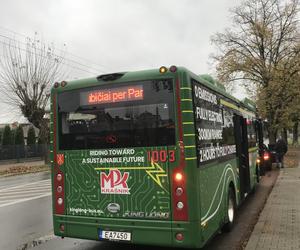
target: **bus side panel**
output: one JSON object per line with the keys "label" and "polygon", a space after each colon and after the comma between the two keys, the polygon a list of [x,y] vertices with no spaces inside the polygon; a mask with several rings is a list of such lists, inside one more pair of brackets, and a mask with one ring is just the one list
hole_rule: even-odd
{"label": "bus side panel", "polygon": [[202,229],[201,239],[203,244],[222,227],[225,222],[226,217],[225,210],[227,206],[228,193],[229,187],[232,182],[236,196],[236,203],[239,203],[238,195],[239,187],[236,152],[236,145],[233,120],[234,114],[230,100],[216,91],[191,78],[192,86],[194,112],[196,147],[199,177],[199,187],[197,188],[200,192],[198,199],[201,201],[200,209],[201,213],[199,222],[200,222]]}
{"label": "bus side panel", "polygon": [[200,193],[201,205],[200,210],[202,211],[201,216],[200,222],[202,227],[202,236],[204,241],[206,241],[212,237],[219,229],[224,223],[224,217],[225,219],[228,190],[230,183],[232,182],[235,188],[236,198],[238,197],[238,189],[239,183],[237,171],[237,161],[234,157],[234,159],[220,163],[214,163],[208,164],[204,168],[199,170],[200,188]]}

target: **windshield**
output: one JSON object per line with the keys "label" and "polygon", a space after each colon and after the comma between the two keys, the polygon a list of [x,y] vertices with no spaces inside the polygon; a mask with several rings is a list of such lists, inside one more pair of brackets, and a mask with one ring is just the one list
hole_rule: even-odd
{"label": "windshield", "polygon": [[174,120],[173,87],[172,79],[164,80],[146,81],[127,84],[123,84],[104,86],[65,92],[58,95],[59,127],[60,134],[59,141],[59,146],[61,150],[84,149],[88,149],[128,147],[143,147],[173,145],[175,144],[175,124]]}

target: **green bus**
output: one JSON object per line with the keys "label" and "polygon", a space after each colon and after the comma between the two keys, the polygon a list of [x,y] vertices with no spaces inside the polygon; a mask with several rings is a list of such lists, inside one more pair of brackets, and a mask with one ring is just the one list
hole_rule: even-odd
{"label": "green bus", "polygon": [[234,222],[237,208],[254,188],[259,180],[259,168],[256,164],[259,138],[259,121],[256,116],[255,106],[250,100],[240,101],[227,93],[222,85],[207,76],[199,76],[182,67],[171,66],[152,70],[108,74],[88,79],[67,82],[55,83],[51,92],[51,147],[54,232],[56,236],[98,240],[117,241],[139,244],[193,248],[200,248],[221,229],[230,230]]}

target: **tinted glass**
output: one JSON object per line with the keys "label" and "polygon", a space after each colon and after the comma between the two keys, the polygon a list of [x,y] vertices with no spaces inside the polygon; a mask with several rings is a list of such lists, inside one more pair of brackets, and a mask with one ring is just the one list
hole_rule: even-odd
{"label": "tinted glass", "polygon": [[92,149],[107,148],[130,147],[141,147],[171,145],[175,144],[174,108],[173,101],[173,85],[172,80],[160,80],[158,81],[150,81],[113,85],[108,85],[101,87],[85,89],[60,93],[58,99],[60,134],[59,143],[60,149],[68,150],[77,149]]}
{"label": "tinted glass", "polygon": [[196,80],[192,79],[193,93],[194,115],[196,131],[197,154],[198,160],[198,166],[200,166],[215,160],[223,160],[226,158],[230,158],[235,157],[236,149],[234,133],[233,114],[232,110],[220,104],[222,98],[225,102],[225,97],[222,96],[197,82]]}
{"label": "tinted glass", "polygon": [[248,142],[248,144],[249,148],[254,147],[258,146],[257,145],[257,136],[256,134],[257,132],[255,128],[255,124],[254,121],[250,120],[248,120],[247,123]]}

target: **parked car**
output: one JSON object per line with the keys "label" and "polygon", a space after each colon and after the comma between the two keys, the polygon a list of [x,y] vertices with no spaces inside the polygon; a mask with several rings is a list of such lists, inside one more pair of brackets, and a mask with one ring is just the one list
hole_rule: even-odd
{"label": "parked car", "polygon": [[269,143],[268,148],[264,143],[263,146],[259,153],[260,157],[259,158],[259,164],[261,173],[263,174],[267,171],[270,171],[272,168],[272,164],[277,162],[277,154],[274,148],[274,145],[270,144]]}

